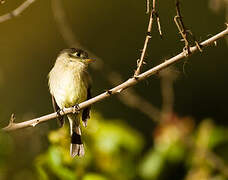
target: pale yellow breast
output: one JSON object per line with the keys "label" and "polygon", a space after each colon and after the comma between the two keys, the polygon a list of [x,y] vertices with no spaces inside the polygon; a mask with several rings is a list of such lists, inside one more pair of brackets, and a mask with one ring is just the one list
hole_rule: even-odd
{"label": "pale yellow breast", "polygon": [[75,106],[73,105],[78,104],[81,102],[85,101],[87,97],[87,91],[86,82],[84,82],[83,73],[81,73],[80,69],[77,69],[77,67],[73,67],[69,66],[61,67],[55,66],[50,73],[49,78],[49,85],[51,93],[54,96],[57,103],[60,108]]}

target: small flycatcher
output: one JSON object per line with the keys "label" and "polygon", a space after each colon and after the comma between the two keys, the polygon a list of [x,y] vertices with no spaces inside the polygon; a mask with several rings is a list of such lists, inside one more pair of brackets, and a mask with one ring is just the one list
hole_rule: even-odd
{"label": "small flycatcher", "polygon": [[[84,51],[80,49],[71,48],[62,50],[58,56],[54,66],[49,74],[49,86],[50,92],[52,96],[52,100],[53,106],[55,111],[59,112],[61,109],[76,106],[80,103],[86,100],[91,98],[91,82],[90,77],[87,71],[88,64],[94,60],[88,58],[88,54]],[[84,147],[81,138],[80,120],[82,117],[82,122],[85,127],[87,126],[87,120],[89,119],[90,107],[87,107],[80,112],[76,114],[68,114],[67,116],[69,120],[71,137],[71,142],[70,153],[72,157],[76,156],[76,155],[80,156],[84,156]],[[58,121],[62,127],[64,123],[63,117],[58,117]]]}

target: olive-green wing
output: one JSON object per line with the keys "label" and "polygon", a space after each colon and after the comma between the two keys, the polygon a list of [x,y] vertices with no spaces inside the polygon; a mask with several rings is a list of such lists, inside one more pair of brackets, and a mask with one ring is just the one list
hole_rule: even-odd
{"label": "olive-green wing", "polygon": [[[87,126],[87,122],[90,117],[90,112],[91,106],[86,107],[84,110],[83,108],[82,117],[82,121],[85,128]],[[87,89],[87,100],[91,98],[92,97],[91,94],[91,89],[89,86]]]}
{"label": "olive-green wing", "polygon": [[[53,95],[51,96],[52,98],[52,103],[54,111],[58,113],[60,112],[60,109],[57,104]],[[56,118],[59,125],[61,128],[64,124],[64,117],[62,116],[60,116]]]}

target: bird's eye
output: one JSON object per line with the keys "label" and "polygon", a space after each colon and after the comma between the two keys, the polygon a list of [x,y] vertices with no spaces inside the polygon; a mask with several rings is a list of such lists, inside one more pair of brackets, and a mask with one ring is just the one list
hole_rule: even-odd
{"label": "bird's eye", "polygon": [[76,52],[73,54],[77,57],[80,57],[81,55],[81,53],[80,52]]}
{"label": "bird's eye", "polygon": [[85,56],[83,53],[79,52],[76,52],[75,51],[74,56],[82,58],[86,57]]}

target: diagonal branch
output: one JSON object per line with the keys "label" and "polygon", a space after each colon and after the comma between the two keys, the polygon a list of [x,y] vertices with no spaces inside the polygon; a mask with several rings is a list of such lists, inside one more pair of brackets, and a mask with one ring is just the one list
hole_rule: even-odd
{"label": "diagonal branch", "polygon": [[14,18],[12,17],[17,17],[19,15],[33,3],[37,0],[27,0],[19,6],[17,8],[10,12],[1,16],[0,17],[0,23],[1,23],[8,20]]}
{"label": "diagonal branch", "polygon": [[[96,63],[92,64],[91,66],[93,69],[102,73],[103,77],[106,77],[109,82],[112,86],[117,86],[115,85],[119,84],[124,81],[122,77],[119,73],[115,71],[106,64],[103,63],[105,62],[101,59],[103,58],[98,57],[93,53],[86,48],[82,46],[82,44],[77,40],[76,36],[68,22],[66,16],[61,0],[52,0],[52,10],[54,17],[55,20],[59,30],[66,44],[70,47],[74,46],[83,49],[87,49],[88,54],[92,57],[96,59]],[[133,89],[131,89],[124,93],[119,96],[118,97],[121,102],[126,105],[136,109],[140,111],[146,115],[151,119],[154,121],[158,121],[160,117],[160,110],[149,103],[146,99],[142,97]]]}
{"label": "diagonal branch", "polygon": [[[185,58],[186,58],[185,53],[186,52],[181,52],[181,53],[158,65],[135,77],[130,78],[126,81],[119,85],[86,101],[79,104],[77,110],[80,110],[104,99],[111,96],[112,95],[121,93],[124,90],[135,85],[139,82],[157,73],[175,63]],[[55,118],[59,116],[58,113],[52,113],[47,115],[20,123],[14,123],[2,129],[4,131],[11,131],[28,127],[33,127],[40,123],[42,123]],[[227,28],[223,31],[208,39],[204,41],[200,44],[202,47],[207,46],[211,44],[216,42],[217,40],[222,38],[227,35],[228,35],[228,25]],[[74,107],[70,107],[72,108],[65,108],[62,112],[61,110],[60,115],[63,115],[71,113],[75,113],[76,111]],[[198,50],[197,46],[195,46],[190,48],[191,52],[194,53],[198,51]]]}

